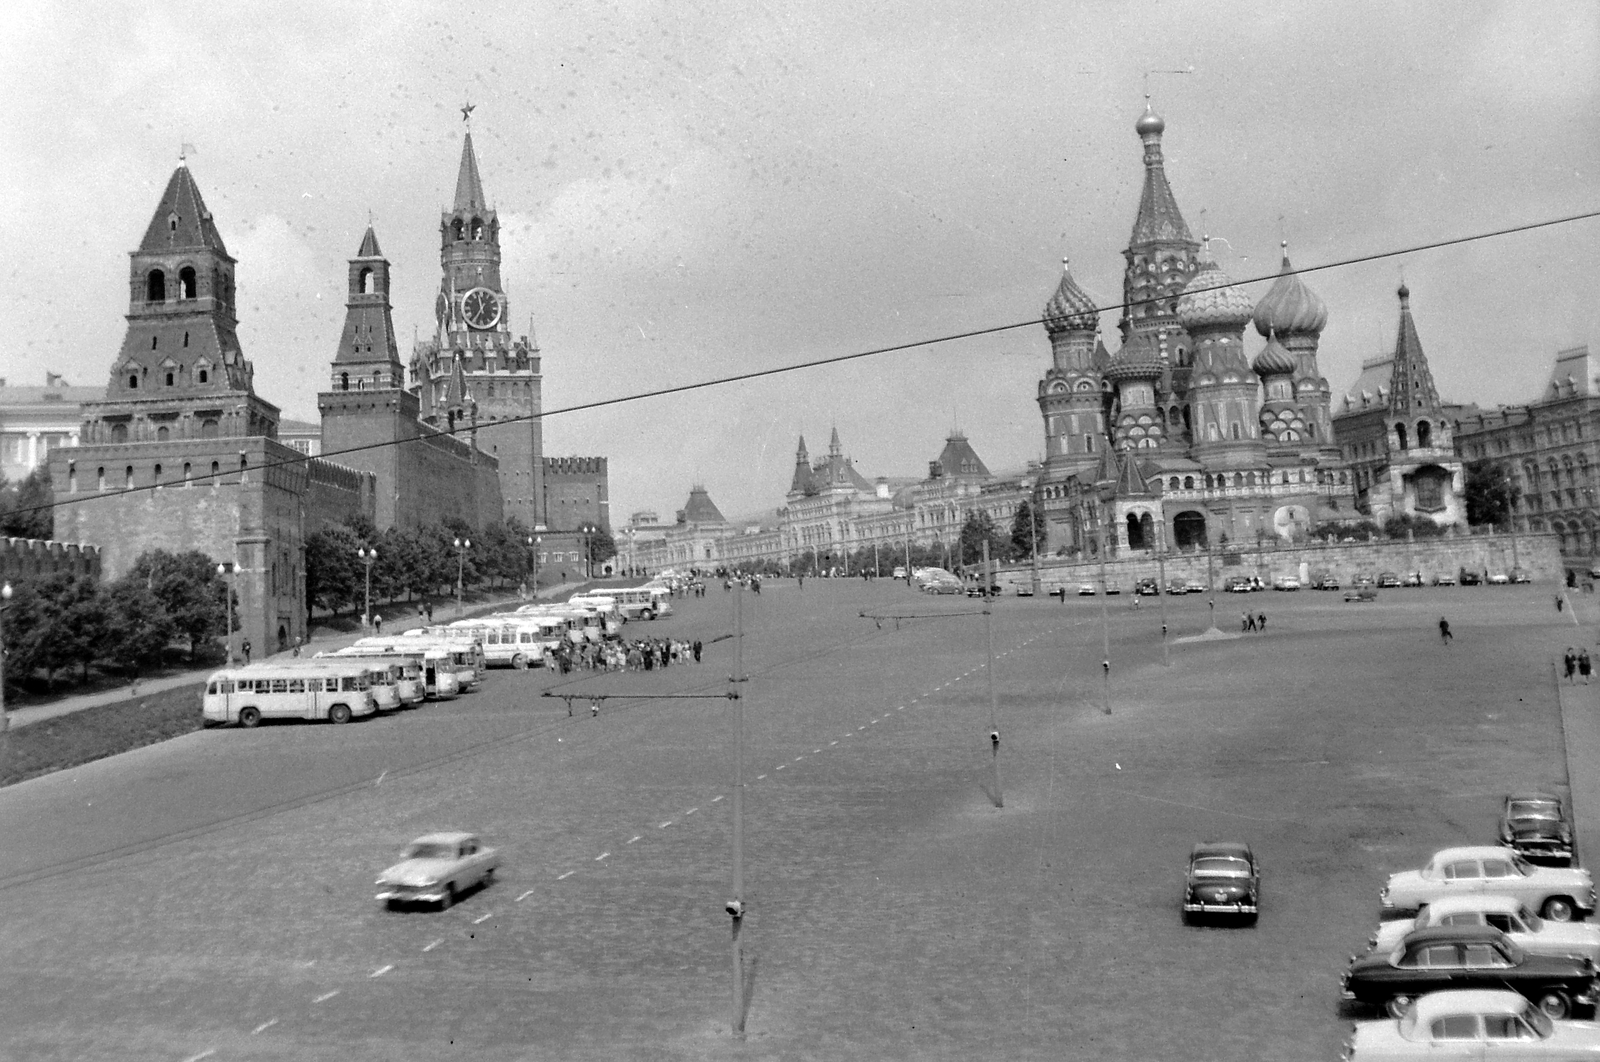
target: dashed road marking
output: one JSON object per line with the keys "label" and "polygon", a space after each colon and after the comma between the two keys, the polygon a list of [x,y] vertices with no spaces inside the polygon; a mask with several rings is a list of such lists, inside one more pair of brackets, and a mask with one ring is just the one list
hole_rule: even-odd
{"label": "dashed road marking", "polygon": [[199,1060],[204,1059],[216,1053],[216,1048],[208,1048],[208,1049],[190,1057],[184,1062],[199,1062]]}
{"label": "dashed road marking", "polygon": [[533,893],[536,890],[530,889],[520,894],[516,897],[514,902],[520,902]]}
{"label": "dashed road marking", "polygon": [[381,976],[394,968],[393,963],[379,968],[369,975],[369,978],[375,978]]}
{"label": "dashed road marking", "polygon": [[718,795],[712,799],[712,803],[718,802],[724,799],[723,795]]}
{"label": "dashed road marking", "polygon": [[819,754],[823,750],[819,748],[813,750],[813,754]]}
{"label": "dashed road marking", "polygon": [[757,780],[762,780],[767,778],[767,774],[762,774],[757,777]]}
{"label": "dashed road marking", "polygon": [[830,741],[829,744],[831,746],[835,746],[839,743],[836,739],[835,741]]}
{"label": "dashed road marking", "polygon": [[796,763],[801,762],[804,758],[803,754],[802,756],[797,756],[792,762]]}
{"label": "dashed road marking", "polygon": [[340,994],[339,990],[333,990],[315,998],[312,1002],[316,1004],[319,1004],[328,1000]]}
{"label": "dashed road marking", "polygon": [[558,876],[557,880],[563,880],[568,877],[575,873],[575,871],[570,871],[570,870]]}
{"label": "dashed road marking", "polygon": [[864,730],[866,726],[862,725],[864,726],[859,726],[857,729],[858,732]]}
{"label": "dashed road marking", "polygon": [[870,725],[876,725],[880,720],[878,719],[872,719]]}
{"label": "dashed road marking", "polygon": [[596,857],[594,861],[601,861],[609,857],[611,853],[608,851],[602,853]]}
{"label": "dashed road marking", "polygon": [[423,952],[429,952],[444,942],[443,938],[437,939],[431,942],[422,949]]}
{"label": "dashed road marking", "polygon": [[278,1019],[274,1018],[259,1025],[252,1030],[252,1035],[260,1033],[278,1023]]}
{"label": "dashed road marking", "polygon": [[387,773],[387,769],[381,773],[375,782],[375,786],[381,785],[382,782]]}
{"label": "dashed road marking", "polygon": [[672,825],[674,820],[668,820],[658,825],[658,829],[664,829]]}
{"label": "dashed road marking", "polygon": [[641,839],[642,835],[635,835],[626,842],[628,844],[633,844]]}
{"label": "dashed road marking", "polygon": [[492,917],[492,912],[488,912],[473,920],[473,924],[480,924]]}
{"label": "dashed road marking", "polygon": [[782,770],[786,768],[787,764],[779,764],[774,770]]}
{"label": "dashed road marking", "polygon": [[695,814],[700,809],[697,807],[692,807],[685,812],[685,816]]}

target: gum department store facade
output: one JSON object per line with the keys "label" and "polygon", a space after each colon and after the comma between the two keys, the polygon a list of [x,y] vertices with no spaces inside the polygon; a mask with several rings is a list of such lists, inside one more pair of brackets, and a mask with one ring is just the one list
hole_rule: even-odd
{"label": "gum department store facade", "polygon": [[1118,350],[1112,354],[1100,337],[1100,305],[1066,268],[1041,317],[1052,353],[1036,395],[1044,425],[1045,457],[1016,476],[992,476],[964,436],[954,432],[922,481],[867,480],[844,454],[835,429],[827,455],[813,462],[801,438],[786,503],[769,528],[698,524],[633,529],[636,566],[652,569],[684,564],[787,565],[800,556],[878,551],[886,567],[907,547],[951,547],[970,511],[984,510],[1003,534],[1024,502],[1042,508],[1048,537],[1040,556],[1131,557],[1233,544],[1243,548],[1304,543],[1318,524],[1411,515],[1465,528],[1464,469],[1453,438],[1462,408],[1440,402],[1403,286],[1399,292],[1399,327],[1393,354],[1367,362],[1354,389],[1337,403],[1318,366],[1319,342],[1329,314],[1326,305],[1293,271],[1286,253],[1278,277],[1260,302],[1252,302],[1221,270],[1185,223],[1163,170],[1163,120],[1147,108],[1135,127],[1143,148],[1144,187],[1125,258]]}

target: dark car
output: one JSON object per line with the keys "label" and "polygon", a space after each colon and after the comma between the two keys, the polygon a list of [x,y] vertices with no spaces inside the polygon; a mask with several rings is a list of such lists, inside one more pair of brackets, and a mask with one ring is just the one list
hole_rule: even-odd
{"label": "dark car", "polygon": [[1135,593],[1141,596],[1152,596],[1159,595],[1160,591],[1160,587],[1157,579],[1148,577],[1139,580],[1136,584],[1135,589]]}
{"label": "dark car", "polygon": [[1574,860],[1572,827],[1561,797],[1552,794],[1536,792],[1513,793],[1505,797],[1499,827],[1499,843],[1513,848],[1529,862],[1557,866],[1571,866]]}
{"label": "dark car", "polygon": [[1208,842],[1194,845],[1190,855],[1184,888],[1182,908],[1184,922],[1191,922],[1206,916],[1220,917],[1252,923],[1258,918],[1260,897],[1260,868],[1248,844],[1233,842]]}
{"label": "dark car", "polygon": [[1337,591],[1341,589],[1341,585],[1337,577],[1330,573],[1324,572],[1316,575],[1312,584],[1314,590]]}
{"label": "dark car", "polygon": [[1237,593],[1250,592],[1253,588],[1251,577],[1236,575],[1227,578],[1224,584],[1224,592]]}
{"label": "dark car", "polygon": [[[1377,584],[1380,588],[1397,588],[1401,586],[1401,579],[1399,575],[1393,572],[1381,572],[1378,577]],[[1420,585],[1420,578],[1416,585]]]}
{"label": "dark car", "polygon": [[1566,956],[1531,956],[1499,930],[1481,925],[1427,927],[1407,934],[1393,952],[1354,959],[1343,977],[1343,997],[1367,1005],[1386,1008],[1391,1016],[1399,1017],[1419,995],[1443,989],[1510,988],[1536,1003],[1550,1018],[1567,1018],[1579,1009],[1592,1010],[1596,996],[1596,967],[1589,960]]}
{"label": "dark car", "polygon": [[1468,570],[1464,568],[1459,571],[1459,583],[1461,586],[1478,585],[1482,585],[1483,581],[1483,577],[1479,572]]}

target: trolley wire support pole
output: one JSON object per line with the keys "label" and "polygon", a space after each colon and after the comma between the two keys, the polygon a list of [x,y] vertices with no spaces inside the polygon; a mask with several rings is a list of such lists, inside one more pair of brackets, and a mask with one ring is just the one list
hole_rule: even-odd
{"label": "trolley wire support pole", "polygon": [[744,706],[740,687],[745,681],[742,654],[743,629],[742,608],[743,586],[735,585],[734,592],[734,668],[730,681],[730,694],[734,710],[734,780],[732,796],[732,898],[725,904],[731,923],[732,990],[731,1033],[736,1040],[745,1039],[745,999],[742,931],[745,915],[743,869],[743,796]]}
{"label": "trolley wire support pole", "polygon": [[997,722],[997,693],[995,675],[995,661],[992,622],[992,599],[988,591],[992,581],[988,543],[986,539],[983,545],[982,565],[985,582],[983,589],[983,609],[987,646],[987,665],[989,704],[989,738],[991,745],[991,777],[994,803],[997,808],[1003,808],[1004,804],[998,762],[1000,735]]}
{"label": "trolley wire support pole", "polygon": [[1168,627],[1166,606],[1167,586],[1165,571],[1165,521],[1157,524],[1157,540],[1156,547],[1158,563],[1158,580],[1157,593],[1160,609],[1162,656],[1163,666],[1170,666],[1170,658],[1168,640]]}
{"label": "trolley wire support pole", "polygon": [[1103,693],[1102,706],[1103,714],[1112,715],[1110,683],[1109,616],[1108,600],[1109,590],[1106,578],[1106,540],[1104,515],[1100,514],[1097,518],[1097,528],[1100,582],[1100,598],[1103,640]]}

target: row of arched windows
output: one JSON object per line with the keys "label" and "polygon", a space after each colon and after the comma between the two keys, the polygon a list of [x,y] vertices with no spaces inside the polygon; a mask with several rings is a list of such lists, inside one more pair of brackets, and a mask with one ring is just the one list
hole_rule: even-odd
{"label": "row of arched windows", "polygon": [[[120,488],[108,485],[107,470],[106,466],[99,466],[96,471],[96,491],[103,492],[109,489],[130,490],[142,485],[136,482],[136,470],[133,464],[124,467]],[[180,483],[186,486],[193,485],[195,472],[192,462],[184,462],[182,466],[182,477],[180,481],[163,481],[163,465],[159,463],[153,464],[150,486],[160,487]],[[78,471],[75,462],[69,464],[68,477],[68,493],[75,493],[79,490]],[[209,484],[214,487],[222,483],[221,463],[213,460],[210,464]],[[241,453],[238,468],[242,483],[248,472],[248,457]]]}
{"label": "row of arched windows", "polygon": [[[451,229],[454,240],[458,242],[468,239],[475,242],[481,242],[485,239],[486,225],[482,218],[475,216],[468,221],[458,218],[453,221]],[[488,236],[491,241],[497,239],[498,226],[497,222],[491,221],[487,227]]]}

